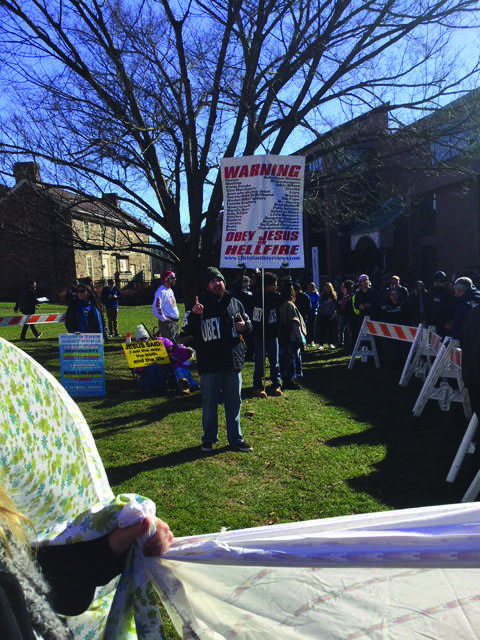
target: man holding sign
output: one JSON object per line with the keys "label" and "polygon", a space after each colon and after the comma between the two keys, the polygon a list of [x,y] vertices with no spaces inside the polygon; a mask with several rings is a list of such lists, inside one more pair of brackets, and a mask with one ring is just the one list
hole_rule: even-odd
{"label": "man holding sign", "polygon": [[243,439],[240,424],[241,390],[242,383],[241,370],[244,365],[244,349],[243,336],[251,331],[251,323],[242,304],[225,289],[225,279],[216,267],[208,267],[205,278],[206,291],[196,299],[188,319],[186,331],[194,337],[199,372],[201,377],[203,434],[201,447],[203,452],[211,452],[218,438],[218,419],[217,412],[221,391],[223,396],[228,442],[232,451],[247,452],[253,450]]}

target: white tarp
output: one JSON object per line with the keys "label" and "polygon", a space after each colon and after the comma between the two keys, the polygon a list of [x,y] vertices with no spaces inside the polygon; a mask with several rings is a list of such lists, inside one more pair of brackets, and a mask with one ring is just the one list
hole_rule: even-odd
{"label": "white tarp", "polygon": [[[163,559],[146,558],[137,550],[131,555],[109,614],[111,594],[97,600],[87,613],[74,619],[75,638],[100,639],[107,615],[112,639],[123,640],[137,636],[143,640],[160,640],[158,590],[182,638],[199,638],[203,640],[282,640],[314,638],[324,640],[421,640],[464,640],[480,638],[480,503],[466,503],[292,523],[178,539]],[[115,501],[93,439],[81,412],[58,382],[30,357],[0,337],[0,419],[0,481],[22,511],[31,519],[39,535],[68,520],[85,533],[91,528],[99,535],[103,533],[86,512],[79,521],[78,514],[100,503],[109,514],[101,526],[116,526],[110,510],[125,509],[121,495]],[[137,496],[137,507],[147,513],[151,502]],[[130,627],[132,606],[137,624],[136,633]],[[136,513],[128,502],[129,512]]]}
{"label": "white tarp", "polygon": [[161,562],[147,560],[154,579],[163,592],[167,608],[184,638],[223,639],[360,639],[471,639],[480,637],[480,505],[474,503],[385,512],[271,526],[179,539]]}

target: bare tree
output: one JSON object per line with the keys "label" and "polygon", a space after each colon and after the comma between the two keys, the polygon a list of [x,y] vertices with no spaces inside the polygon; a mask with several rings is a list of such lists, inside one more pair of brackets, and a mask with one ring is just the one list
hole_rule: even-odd
{"label": "bare tree", "polygon": [[212,260],[223,200],[218,167],[219,158],[267,151],[277,155],[302,127],[314,137],[333,119],[338,121],[360,110],[382,105],[389,110],[432,105],[442,94],[455,91],[459,82],[477,72],[476,60],[460,75],[447,46],[452,33],[473,23],[477,4],[475,0],[244,0],[180,0],[175,3],[163,0],[133,3],[122,0],[58,0],[54,4],[40,0],[0,0],[0,76],[11,116],[3,119],[1,146],[8,172],[8,157],[31,157],[46,162],[78,190],[119,191],[124,206],[154,229],[152,233],[163,246],[171,239],[173,259],[181,261],[186,277],[186,296],[192,295],[202,264]]}

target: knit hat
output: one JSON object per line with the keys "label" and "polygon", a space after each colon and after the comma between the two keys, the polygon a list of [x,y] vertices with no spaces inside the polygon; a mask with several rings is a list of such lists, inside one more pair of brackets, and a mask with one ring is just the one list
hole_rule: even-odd
{"label": "knit hat", "polygon": [[435,281],[440,282],[444,282],[447,280],[447,276],[445,272],[443,271],[436,271],[433,277],[434,282]]}
{"label": "knit hat", "polygon": [[146,339],[150,339],[150,337],[148,333],[143,324],[139,324],[136,328],[135,333],[135,338],[137,341]]}
{"label": "knit hat", "polygon": [[174,272],[170,270],[164,270],[161,275],[160,278],[161,282],[164,283],[167,279],[172,277],[174,278],[176,277]]}
{"label": "knit hat", "polygon": [[212,280],[216,278],[220,279],[221,280],[225,283],[225,279],[221,272],[220,272],[218,268],[211,266],[207,268],[205,275],[205,286],[208,286],[208,283]]}

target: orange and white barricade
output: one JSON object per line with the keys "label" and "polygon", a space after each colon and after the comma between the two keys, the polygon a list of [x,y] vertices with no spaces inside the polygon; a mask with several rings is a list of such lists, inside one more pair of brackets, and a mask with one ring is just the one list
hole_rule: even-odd
{"label": "orange and white barricade", "polygon": [[0,327],[19,326],[26,324],[35,324],[58,323],[64,322],[65,318],[65,313],[59,313],[55,314],[37,314],[17,316],[0,317]]}
{"label": "orange and white barricade", "polygon": [[[461,351],[458,341],[447,337],[443,341],[418,397],[413,409],[413,414],[419,418],[428,400],[432,399],[437,400],[442,411],[448,411],[452,402],[460,402],[463,406],[465,415],[469,420],[471,416],[471,408],[468,392],[464,385],[461,370]],[[457,383],[457,389],[453,388],[447,379],[454,379]]]}
{"label": "orange and white barricade", "polygon": [[442,338],[436,334],[432,327],[426,328],[420,324],[417,329],[417,332],[408,355],[399,383],[400,386],[406,386],[413,376],[425,380],[431,368],[442,343]]}
{"label": "orange and white barricade", "polygon": [[352,368],[356,358],[360,357],[362,362],[367,362],[369,355],[374,357],[376,368],[380,367],[378,355],[375,343],[375,337],[382,337],[411,343],[414,342],[418,329],[414,327],[371,320],[368,316],[365,316],[349,363],[348,368]]}

